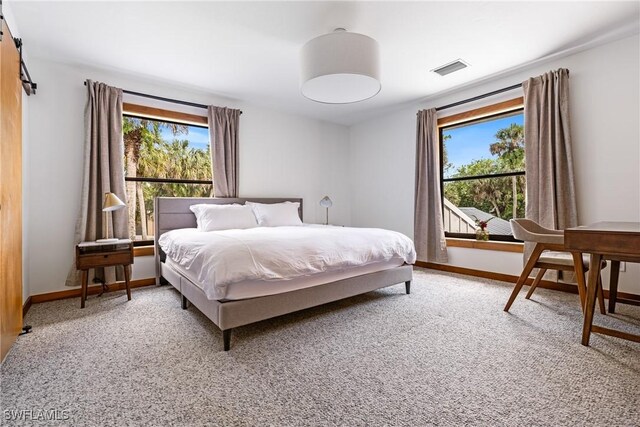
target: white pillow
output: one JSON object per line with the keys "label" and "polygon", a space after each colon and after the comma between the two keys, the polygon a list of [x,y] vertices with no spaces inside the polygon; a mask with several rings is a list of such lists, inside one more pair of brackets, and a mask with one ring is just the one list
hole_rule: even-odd
{"label": "white pillow", "polygon": [[242,229],[253,228],[258,226],[255,215],[250,207],[237,204],[216,205],[214,204],[199,204],[190,206],[190,210],[195,213],[198,231],[213,231],[231,229]]}
{"label": "white pillow", "polygon": [[296,202],[288,202],[269,204],[246,202],[246,205],[251,207],[260,226],[295,226],[302,225],[298,210],[299,210],[300,203]]}

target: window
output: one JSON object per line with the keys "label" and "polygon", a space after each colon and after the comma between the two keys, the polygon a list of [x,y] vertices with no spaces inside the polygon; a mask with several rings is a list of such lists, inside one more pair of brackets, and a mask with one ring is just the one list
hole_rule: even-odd
{"label": "window", "polygon": [[[192,197],[212,197],[213,193],[209,135],[205,117],[189,121],[160,118],[137,114],[138,110],[147,113],[150,109],[146,107],[133,108],[125,103],[125,113],[123,117],[123,136],[125,148],[125,178],[129,217],[129,235],[135,240],[137,245],[152,243],[154,232],[154,198],[161,196]],[[171,112],[163,110],[154,110],[165,116],[172,116]],[[174,117],[182,118],[187,115],[176,113]]]}
{"label": "window", "polygon": [[445,236],[450,237],[475,238],[478,221],[488,221],[487,228],[490,240],[514,241],[509,223],[510,218],[524,217],[526,188],[524,154],[524,116],[521,98],[474,111],[439,119],[442,196]]}

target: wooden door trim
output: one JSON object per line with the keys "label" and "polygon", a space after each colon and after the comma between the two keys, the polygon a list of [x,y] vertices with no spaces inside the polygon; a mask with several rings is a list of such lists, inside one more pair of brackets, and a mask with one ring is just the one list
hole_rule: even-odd
{"label": "wooden door trim", "polygon": [[208,126],[208,117],[186,113],[152,107],[129,103],[123,103],[123,114],[127,114],[159,120],[167,120],[175,122],[200,126]]}
{"label": "wooden door trim", "polygon": [[490,105],[439,118],[437,122],[439,128],[440,127],[449,126],[454,124],[485,117],[501,113],[517,110],[524,107],[524,98],[521,97],[516,98]]}

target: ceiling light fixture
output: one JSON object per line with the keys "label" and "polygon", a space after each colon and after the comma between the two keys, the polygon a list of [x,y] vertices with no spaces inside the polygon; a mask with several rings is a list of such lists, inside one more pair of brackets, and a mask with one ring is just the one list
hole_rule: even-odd
{"label": "ceiling light fixture", "polygon": [[301,60],[301,92],[307,98],[317,102],[333,104],[344,104],[362,101],[375,96],[381,89],[380,77],[379,52],[378,43],[370,37],[360,34],[348,32],[342,28],[337,28],[334,32],[317,37],[306,43],[302,49]]}

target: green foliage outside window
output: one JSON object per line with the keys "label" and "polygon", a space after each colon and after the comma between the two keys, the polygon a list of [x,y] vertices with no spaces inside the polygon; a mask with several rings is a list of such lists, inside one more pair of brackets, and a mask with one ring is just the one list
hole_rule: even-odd
{"label": "green foliage outside window", "polygon": [[[123,134],[125,150],[125,175],[128,179],[136,177],[211,181],[211,166],[210,145],[203,149],[190,146],[188,138],[190,126],[134,117],[124,116],[123,121]],[[213,197],[211,184],[126,181],[127,201],[129,212],[129,234],[134,240],[137,236],[143,240],[152,239],[153,231],[150,226],[153,220],[153,202],[155,197],[163,196],[182,197]],[[173,140],[168,140],[162,135],[167,129]]]}
{"label": "green foliage outside window", "polygon": [[[444,182],[444,197],[459,207],[474,207],[500,218],[507,220],[518,217],[524,217],[525,201],[525,176],[510,176],[506,177],[496,177]],[[495,135],[495,142],[489,145],[489,151],[492,157],[475,160],[460,166],[451,174],[447,175],[452,178],[468,177],[515,172],[525,170],[524,152],[524,131],[522,125],[512,124],[508,127],[498,130]],[[451,165],[448,161],[446,141],[451,137],[445,133],[443,137],[443,166],[445,174],[450,171]]]}

